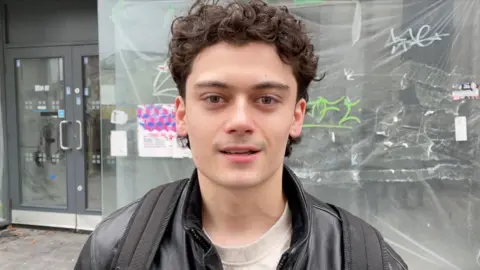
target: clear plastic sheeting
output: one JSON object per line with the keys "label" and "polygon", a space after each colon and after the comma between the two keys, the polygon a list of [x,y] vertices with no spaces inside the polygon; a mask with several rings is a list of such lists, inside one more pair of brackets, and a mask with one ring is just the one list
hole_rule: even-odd
{"label": "clear plastic sheeting", "polygon": [[[305,124],[302,143],[294,147],[293,155],[287,162],[302,180],[307,190],[322,200],[342,206],[365,219],[380,229],[391,245],[405,258],[411,269],[480,269],[480,215],[479,162],[480,102],[474,82],[479,83],[480,47],[480,0],[404,0],[334,1],[292,0],[275,2],[289,7],[294,14],[304,21],[315,44],[319,58],[319,74],[326,73],[324,80],[311,86],[309,105],[311,109]],[[135,109],[138,104],[172,103],[177,92],[165,64],[170,25],[175,15],[184,13],[190,1],[99,1],[102,101],[103,119],[109,119],[112,109],[129,113],[129,121],[122,126],[105,120],[102,126],[105,156],[110,152],[109,133],[113,130],[126,130],[128,137],[128,157],[113,157],[103,168],[104,215],[139,197],[151,187],[190,175],[193,165],[190,159],[142,158],[137,154]]]}

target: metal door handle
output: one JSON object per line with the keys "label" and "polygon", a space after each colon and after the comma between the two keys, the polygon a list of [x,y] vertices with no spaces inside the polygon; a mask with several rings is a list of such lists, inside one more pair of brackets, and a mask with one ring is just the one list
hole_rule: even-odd
{"label": "metal door handle", "polygon": [[59,124],[59,128],[60,144],[60,148],[63,150],[69,150],[70,148],[63,145],[63,124],[67,124],[71,122],[70,121],[64,120],[62,120]]}
{"label": "metal door handle", "polygon": [[79,126],[79,143],[78,147],[76,147],[77,150],[81,150],[83,146],[83,133],[82,122],[80,120],[76,120],[76,122]]}

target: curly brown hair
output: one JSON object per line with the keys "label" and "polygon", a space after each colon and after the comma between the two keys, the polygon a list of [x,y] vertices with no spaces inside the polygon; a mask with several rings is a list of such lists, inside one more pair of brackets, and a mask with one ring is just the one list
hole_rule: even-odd
{"label": "curly brown hair", "polygon": [[[318,59],[314,52],[314,47],[306,32],[304,24],[293,16],[286,7],[270,6],[261,0],[252,0],[247,3],[235,0],[227,5],[220,5],[217,0],[210,3],[205,0],[197,0],[192,6],[186,15],[178,17],[173,21],[171,28],[172,36],[169,45],[169,67],[172,77],[176,84],[180,95],[185,98],[186,82],[191,70],[192,63],[197,55],[204,49],[221,41],[241,46],[250,42],[264,42],[275,46],[279,56],[283,62],[291,66],[298,85],[297,94],[297,101],[303,98],[308,102],[309,98],[307,89],[316,76]],[[294,138],[290,136],[284,156],[290,156],[292,149],[292,144],[300,143],[301,137]],[[180,138],[184,145],[189,147],[188,137]]]}

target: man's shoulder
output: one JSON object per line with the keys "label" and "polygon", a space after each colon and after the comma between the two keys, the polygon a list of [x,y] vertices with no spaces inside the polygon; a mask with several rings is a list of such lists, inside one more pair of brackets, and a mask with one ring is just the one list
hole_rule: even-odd
{"label": "man's shoulder", "polygon": [[[338,211],[341,211],[348,214],[349,218],[354,219],[365,226],[375,229],[372,225],[368,223],[361,218],[352,214],[347,211],[336,206],[321,201],[313,195],[307,193],[307,199],[310,203],[312,207],[312,214],[317,222],[314,222],[314,228],[312,228],[314,235],[319,234],[319,230],[321,230],[319,238],[322,238],[322,234],[330,234],[327,236],[323,235],[323,239],[329,239],[335,242],[330,246],[342,246],[344,238],[344,230],[343,225],[346,221],[342,220],[342,216],[346,217],[344,213],[343,215]],[[378,234],[379,240],[383,242],[384,251],[384,255],[388,265],[392,270],[404,270],[408,269],[408,266],[398,253],[386,242],[385,243],[383,237],[379,232]],[[355,250],[351,251],[355,253]]]}
{"label": "man's shoulder", "polygon": [[326,203],[320,200],[316,197],[308,193],[306,193],[306,198],[309,203],[312,207],[313,214],[316,215],[320,215],[323,217],[327,217],[333,221],[340,222],[340,217],[336,209],[333,205]]}
{"label": "man's shoulder", "polygon": [[122,238],[133,215],[139,204],[140,199],[120,208],[109,215],[101,221],[90,235],[79,256],[75,268],[76,270],[91,269],[109,269],[111,263],[117,251],[117,247]]}
{"label": "man's shoulder", "polygon": [[[94,232],[98,235],[110,232],[123,235],[128,226],[128,224],[134,215],[136,211],[142,202],[142,200],[146,197],[148,193],[140,198],[118,209],[103,219],[101,223],[97,226]],[[163,184],[152,189],[151,191],[158,189],[164,189],[168,186],[172,186],[180,183],[186,181],[186,179],[182,179],[176,181]]]}
{"label": "man's shoulder", "polygon": [[[126,233],[128,228],[133,220],[136,212],[144,199],[148,195],[143,195],[142,197],[114,211],[102,220],[91,234],[80,255],[78,260],[79,264],[86,265],[94,265],[100,267],[99,269],[107,269],[118,251],[119,245]],[[166,187],[186,180],[184,179],[164,184],[152,189],[153,190]],[[75,268],[78,269],[88,269],[86,268]]]}

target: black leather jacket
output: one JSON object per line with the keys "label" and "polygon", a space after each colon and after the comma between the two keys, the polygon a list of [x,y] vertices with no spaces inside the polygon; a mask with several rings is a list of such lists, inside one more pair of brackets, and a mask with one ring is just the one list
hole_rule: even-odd
{"label": "black leather jacket", "polygon": [[[301,184],[290,170],[285,169],[283,182],[285,194],[288,200],[292,215],[292,224],[293,232],[291,246],[282,256],[277,269],[307,270],[343,270],[342,230],[337,212],[328,205],[319,201],[304,191]],[[222,269],[221,261],[215,249],[202,230],[201,221],[201,198],[196,171],[183,190],[183,191],[172,218],[172,224],[166,232],[155,258],[151,269],[172,270],[218,270]],[[90,236],[79,256],[75,270],[96,270],[113,269],[111,263],[118,250],[117,245],[124,234],[128,223],[138,204],[138,200],[118,210],[101,222]],[[387,245],[389,270],[404,270],[408,269],[405,263],[393,249]]]}

